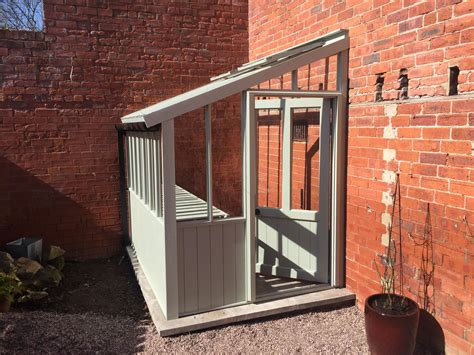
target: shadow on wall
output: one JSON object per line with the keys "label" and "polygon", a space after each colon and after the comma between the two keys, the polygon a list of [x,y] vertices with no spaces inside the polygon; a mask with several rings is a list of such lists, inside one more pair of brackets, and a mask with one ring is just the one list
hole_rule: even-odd
{"label": "shadow on wall", "polygon": [[441,326],[434,316],[430,313],[424,309],[420,309],[420,315],[417,335],[416,342],[416,347],[415,354],[445,354],[445,337],[444,332]]}
{"label": "shadow on wall", "polygon": [[[116,224],[108,226],[96,219],[90,211],[78,203],[18,166],[4,157],[0,157],[0,243],[5,243],[20,237],[28,235],[42,237],[45,244],[56,244],[66,249],[68,259],[76,259],[84,257],[100,257],[106,255],[116,254],[120,247],[120,233]],[[74,196],[74,181],[71,181],[71,195]],[[91,193],[94,193],[91,186]]]}

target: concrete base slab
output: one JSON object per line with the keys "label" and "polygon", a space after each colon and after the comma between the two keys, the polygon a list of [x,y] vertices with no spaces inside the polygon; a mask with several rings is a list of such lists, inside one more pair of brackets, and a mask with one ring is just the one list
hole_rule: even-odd
{"label": "concrete base slab", "polygon": [[226,325],[239,322],[281,314],[307,310],[316,310],[323,307],[354,301],[356,296],[347,289],[329,289],[321,291],[264,302],[252,303],[203,313],[184,317],[173,320],[166,320],[161,311],[160,307],[131,247],[127,247],[127,250],[152,319],[160,336],[170,336],[210,328]]}

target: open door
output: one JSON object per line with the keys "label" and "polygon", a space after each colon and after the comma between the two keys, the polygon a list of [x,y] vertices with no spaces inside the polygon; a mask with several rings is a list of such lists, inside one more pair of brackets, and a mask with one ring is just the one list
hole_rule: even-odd
{"label": "open door", "polygon": [[330,99],[314,98],[276,98],[278,99],[255,100],[254,105],[255,109],[254,114],[256,125],[257,190],[255,215],[256,219],[256,272],[265,275],[302,280],[318,283],[329,284],[329,247],[330,175],[331,167],[330,160]]}

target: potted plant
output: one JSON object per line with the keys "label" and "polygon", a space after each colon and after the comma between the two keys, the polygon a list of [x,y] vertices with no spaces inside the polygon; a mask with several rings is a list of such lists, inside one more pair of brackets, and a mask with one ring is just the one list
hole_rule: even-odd
{"label": "potted plant", "polygon": [[[368,345],[372,354],[413,354],[416,344],[416,340],[419,317],[419,308],[416,302],[403,295],[403,270],[401,222],[401,212],[399,192],[400,187],[397,175],[396,189],[393,199],[392,219],[388,230],[388,243],[385,254],[380,256],[383,267],[383,272],[378,271],[383,292],[369,296],[365,303],[365,323]],[[394,217],[398,201],[398,230],[399,234],[398,243],[394,240],[392,233]],[[397,252],[397,243],[399,248]]]}
{"label": "potted plant", "polygon": [[0,312],[8,312],[13,301],[14,297],[16,293],[20,292],[21,288],[21,283],[19,279],[13,274],[6,274],[0,272]]}

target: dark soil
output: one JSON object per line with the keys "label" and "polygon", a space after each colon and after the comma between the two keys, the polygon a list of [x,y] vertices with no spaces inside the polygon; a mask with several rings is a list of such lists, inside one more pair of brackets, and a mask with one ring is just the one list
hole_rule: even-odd
{"label": "dark soil", "polygon": [[91,313],[114,316],[119,315],[126,316],[136,319],[140,319],[147,315],[147,309],[128,258],[124,256],[103,260],[93,260],[85,262],[71,262],[66,264],[63,270],[64,278],[60,287],[51,290],[50,296],[46,302],[35,304],[23,305],[15,308],[19,311],[26,310],[40,310],[48,312],[68,313],[72,314],[81,313]]}
{"label": "dark soil", "polygon": [[409,314],[413,314],[417,309],[417,304],[408,298],[397,295],[382,294],[369,301],[370,306],[379,313],[381,314],[393,316],[401,316]]}

